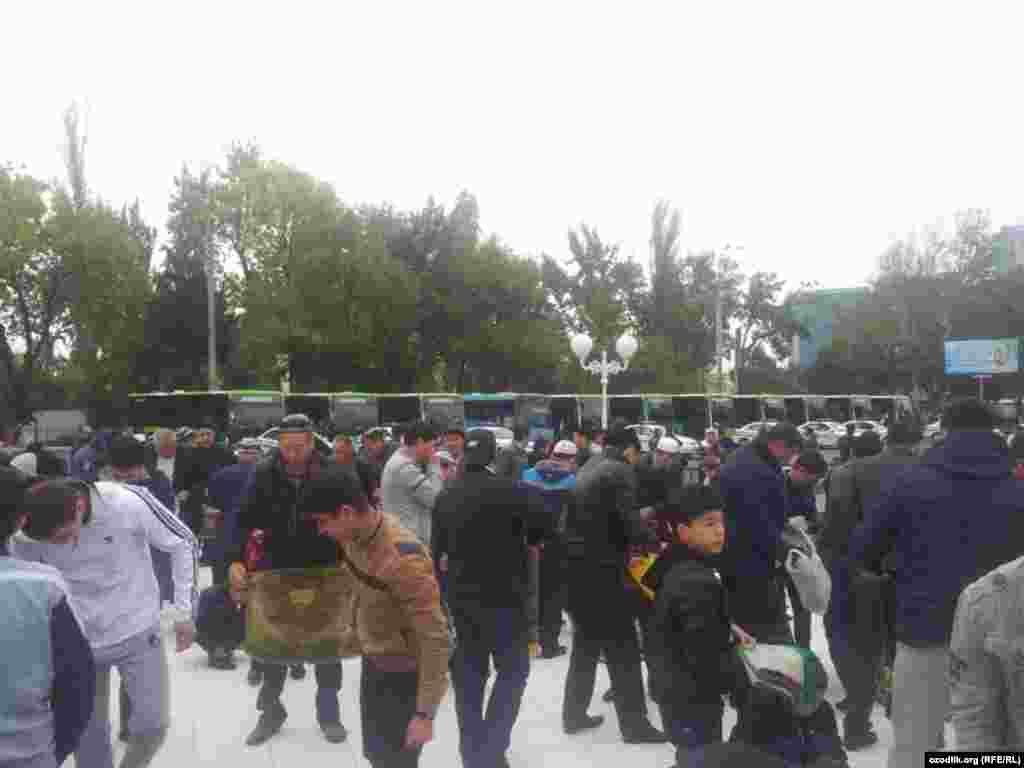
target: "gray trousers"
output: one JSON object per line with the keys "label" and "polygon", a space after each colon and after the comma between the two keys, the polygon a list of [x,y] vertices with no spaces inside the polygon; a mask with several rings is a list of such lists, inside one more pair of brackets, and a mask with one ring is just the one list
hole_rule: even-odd
{"label": "gray trousers", "polygon": [[52,752],[46,752],[30,758],[9,761],[4,763],[4,768],[57,768],[56,755]]}
{"label": "gray trousers", "polygon": [[127,750],[120,764],[120,768],[146,768],[165,740],[170,720],[169,671],[160,625],[113,646],[94,650],[97,679],[94,713],[82,737],[75,757],[78,768],[113,768],[110,715],[111,668],[117,669],[132,706],[128,724],[130,735]]}
{"label": "gray trousers", "polygon": [[943,732],[945,718],[950,708],[950,694],[948,681],[949,653],[946,647],[915,648],[899,643],[894,661],[892,691],[892,714],[893,740],[888,757],[887,768],[920,768],[926,751],[940,749],[940,736]]}

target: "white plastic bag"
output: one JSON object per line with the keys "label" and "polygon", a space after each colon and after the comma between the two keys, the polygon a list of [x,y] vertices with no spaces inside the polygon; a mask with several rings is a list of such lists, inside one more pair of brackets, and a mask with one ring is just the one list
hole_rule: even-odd
{"label": "white plastic bag", "polygon": [[788,526],[787,537],[797,536],[802,540],[799,547],[789,548],[785,555],[783,565],[795,585],[803,605],[808,611],[822,616],[828,609],[831,592],[831,578],[810,537],[802,530],[794,526]]}

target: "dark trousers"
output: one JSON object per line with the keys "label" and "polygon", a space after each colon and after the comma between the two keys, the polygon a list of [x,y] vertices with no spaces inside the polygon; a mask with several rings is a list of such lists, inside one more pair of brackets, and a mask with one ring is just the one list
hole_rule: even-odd
{"label": "dark trousers", "polygon": [[664,731],[676,749],[676,763],[679,767],[688,765],[695,752],[701,748],[723,740],[723,724],[724,705],[721,696],[711,697],[706,701],[679,700],[679,694],[684,692],[667,691],[659,703]]}
{"label": "dark trousers", "polygon": [[787,593],[789,598],[793,616],[792,623],[793,631],[797,645],[810,649],[811,641],[811,613],[803,605],[795,585],[787,575],[785,583]]}
{"label": "dark trousers", "polygon": [[387,672],[376,669],[370,660],[363,658],[360,691],[360,704],[364,755],[373,768],[414,768],[418,765],[421,749],[409,750],[404,747],[408,725],[415,714],[418,679],[418,672]]}
{"label": "dark trousers", "polygon": [[[340,662],[315,665],[315,675],[318,688],[316,696],[316,710],[318,722],[325,724],[340,723],[340,706],[338,698],[342,683],[342,667]],[[264,712],[277,712],[283,719],[287,714],[280,700],[288,670],[287,666],[283,665],[263,663],[263,682],[258,696],[257,709]]]}
{"label": "dark trousers", "polygon": [[226,584],[228,581],[229,570],[231,563],[223,560],[219,560],[212,563],[212,571],[213,585],[219,585]]}
{"label": "dark trousers", "polygon": [[845,720],[847,729],[866,728],[870,723],[870,717],[878,693],[879,675],[886,647],[884,608],[881,591],[873,589],[871,585],[853,587],[848,574],[836,570],[833,574],[833,590],[832,599],[824,622],[831,655],[838,675],[846,691],[848,705]]}
{"label": "dark trousers", "polygon": [[623,736],[646,720],[647,712],[634,616],[624,584],[622,569],[593,567],[570,562],[568,609],[574,625],[573,642],[563,704],[563,723],[567,726],[580,721],[586,716],[593,695],[599,656],[604,652],[615,697],[614,702]]}
{"label": "dark trousers", "polygon": [[[495,768],[507,751],[529,675],[528,630],[523,603],[507,606],[480,605],[479,599],[469,603],[453,596],[451,607],[458,644],[452,665],[452,675],[460,733],[460,750],[464,768]],[[492,658],[497,677],[484,711],[484,695]]]}
{"label": "dark trousers", "polygon": [[542,649],[557,648],[563,622],[563,613],[566,602],[566,567],[564,547],[554,541],[545,545],[540,559],[539,610],[539,637]]}

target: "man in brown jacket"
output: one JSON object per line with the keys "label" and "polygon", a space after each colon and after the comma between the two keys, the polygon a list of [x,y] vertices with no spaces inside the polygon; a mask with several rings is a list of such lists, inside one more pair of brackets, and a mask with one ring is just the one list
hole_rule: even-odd
{"label": "man in brown jacket", "polygon": [[363,656],[360,696],[364,754],[373,768],[409,768],[418,765],[420,751],[433,737],[433,720],[447,690],[450,641],[432,561],[426,547],[393,516],[371,506],[355,473],[339,465],[323,472],[305,486],[300,503],[300,514],[315,521],[319,533],[339,543],[343,561],[356,577],[352,606],[352,647]]}

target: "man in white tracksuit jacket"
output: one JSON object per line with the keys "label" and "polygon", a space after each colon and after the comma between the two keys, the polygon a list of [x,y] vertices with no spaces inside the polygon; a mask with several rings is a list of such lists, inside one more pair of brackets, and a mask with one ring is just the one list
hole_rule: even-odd
{"label": "man in white tracksuit jacket", "polygon": [[146,489],[109,482],[84,483],[78,480],[51,480],[33,486],[26,495],[27,527],[11,540],[12,555],[57,567],[66,581],[95,658],[97,680],[94,713],[76,751],[76,764],[84,768],[113,768],[109,706],[111,668],[116,666],[132,704],[128,747],[120,768],[141,768],[148,765],[164,741],[169,725],[169,674],[160,627],[160,595],[150,555],[150,546],[171,554],[174,594],[176,646],[179,653],[191,646],[195,630],[192,619],[197,547],[192,532]]}

